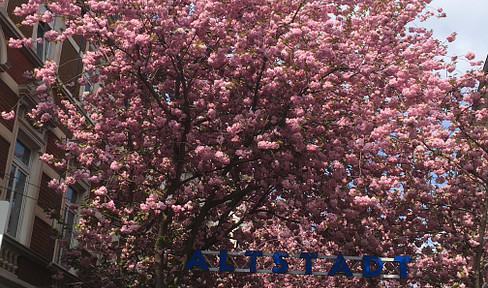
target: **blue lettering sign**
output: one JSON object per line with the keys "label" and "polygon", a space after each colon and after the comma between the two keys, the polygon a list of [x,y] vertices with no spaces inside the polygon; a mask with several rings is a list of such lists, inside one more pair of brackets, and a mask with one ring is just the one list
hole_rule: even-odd
{"label": "blue lettering sign", "polygon": [[312,263],[311,259],[313,259],[317,258],[317,253],[301,253],[300,256],[300,258],[305,258],[305,274],[309,275],[312,274]]}
{"label": "blue lettering sign", "polygon": [[[235,258],[245,256],[249,257],[249,270],[245,269],[235,269],[234,265],[228,264],[227,257],[227,250],[213,251],[201,251],[198,247],[185,266],[185,269],[190,270],[198,265],[202,270],[221,271],[248,272],[254,273],[257,272],[257,257],[261,256],[272,257],[275,265],[270,271],[266,269],[258,271],[264,273],[278,273],[303,274],[303,272],[293,270],[289,271],[289,264],[285,258],[287,257],[300,258],[304,259],[305,263],[304,274],[309,275],[314,274],[323,274],[322,270],[320,273],[314,272],[312,259],[321,258],[332,258],[330,257],[321,257],[314,253],[304,253],[290,255],[284,251],[279,251],[272,254],[265,254],[261,251],[253,250],[249,250],[242,253],[234,253],[229,263],[234,263]],[[357,261],[361,261],[362,274],[355,272],[355,276],[372,277],[378,277],[383,273],[391,277],[386,278],[407,278],[407,263],[412,261],[412,256],[396,256],[393,258],[381,258],[371,255],[365,255],[361,258],[357,257],[353,257],[349,258],[354,264],[353,268],[358,270],[359,266]],[[354,276],[342,253],[339,253],[327,274],[332,277],[338,273],[348,276]],[[399,274],[389,274],[389,272],[396,272],[394,266],[386,266],[387,272],[384,273],[385,267],[382,263],[385,262],[399,262]],[[214,260],[209,267],[206,262],[208,260],[203,255],[215,255],[219,253],[218,264]],[[215,258],[211,256],[210,260],[213,261]]]}
{"label": "blue lettering sign", "polygon": [[412,261],[412,257],[408,256],[395,256],[394,259],[395,262],[400,262],[400,278],[406,278],[407,276],[407,262],[411,262]]}
{"label": "blue lettering sign", "polygon": [[256,260],[257,256],[262,256],[262,251],[246,251],[245,254],[246,256],[250,256],[250,272],[252,273],[256,272]]}
{"label": "blue lettering sign", "polygon": [[345,276],[353,276],[351,271],[346,262],[342,254],[343,253],[339,253],[333,265],[327,275],[334,276],[336,272],[343,272],[347,275]]}
{"label": "blue lettering sign", "polygon": [[283,251],[278,251],[273,254],[273,261],[278,265],[280,265],[272,268],[272,272],[277,273],[284,273],[288,271],[288,262],[280,257],[287,257],[288,255],[288,253]]}
{"label": "blue lettering sign", "polygon": [[[368,277],[372,277],[379,276],[381,273],[383,269],[383,264],[379,257],[370,255],[366,255],[362,257],[362,264],[363,276]],[[376,268],[374,271],[371,271],[371,267],[370,266],[371,262],[375,262]]]}
{"label": "blue lettering sign", "polygon": [[185,267],[185,269],[189,270],[193,268],[193,266],[201,266],[201,269],[204,270],[209,270],[207,265],[201,252],[199,248],[197,248],[192,256],[188,262]]}
{"label": "blue lettering sign", "polygon": [[220,271],[232,271],[234,270],[234,266],[232,265],[227,265],[226,263],[226,259],[227,251],[225,250],[220,250],[219,270]]}

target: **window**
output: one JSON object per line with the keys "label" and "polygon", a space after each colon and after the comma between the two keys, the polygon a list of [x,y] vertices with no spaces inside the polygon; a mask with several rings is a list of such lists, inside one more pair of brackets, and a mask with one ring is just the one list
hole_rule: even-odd
{"label": "window", "polygon": [[86,92],[93,92],[94,88],[93,84],[90,82],[91,76],[95,73],[91,72],[85,72],[85,75],[84,75],[87,80],[85,84],[82,88],[82,95]]}
{"label": "window", "polygon": [[74,243],[73,242],[73,229],[76,222],[76,212],[73,206],[77,204],[78,198],[78,192],[69,186],[67,189],[66,196],[64,215],[64,223],[63,236],[65,240],[68,247],[72,247]]}
{"label": "window", "polygon": [[7,230],[8,234],[15,238],[20,227],[23,207],[23,200],[26,193],[29,172],[29,168],[31,157],[31,150],[19,141],[17,141],[14,150],[14,156],[10,172],[6,196],[6,200],[10,202],[10,212]]}
{"label": "window", "polygon": [[59,253],[59,262],[62,264],[64,260],[64,250],[71,248],[75,245],[73,234],[74,227],[77,222],[77,216],[76,209],[74,209],[78,202],[80,194],[70,186],[68,186],[66,193],[65,205],[64,209],[62,235],[63,235],[64,245],[60,248]]}
{"label": "window", "polygon": [[[37,27],[36,33],[34,39],[35,37],[35,43],[36,53],[38,57],[43,61],[41,62],[45,62],[49,56],[50,55],[51,43],[45,39],[45,33],[55,28],[54,23],[54,22],[47,23],[45,22],[39,21]],[[49,10],[48,9],[45,4],[41,4],[40,7],[40,11],[38,11],[42,14]],[[36,40],[40,38],[41,38],[40,42],[36,42],[38,41]]]}
{"label": "window", "polygon": [[48,24],[43,22],[39,22],[38,24],[36,38],[40,38],[42,39],[40,43],[36,42],[37,43],[36,52],[37,56],[43,61],[41,62],[45,62],[49,55],[50,42],[45,39],[44,36],[47,31],[51,30],[51,28]]}
{"label": "window", "polygon": [[[80,94],[80,105],[83,111],[86,115],[86,116],[90,116],[90,111],[97,111],[98,109],[93,105],[89,103],[88,103],[88,107],[84,106],[87,105],[87,104],[84,99],[86,94],[94,93],[97,89],[100,84],[97,82],[94,83],[90,81],[94,79],[92,77],[96,72],[84,72],[83,81],[82,83],[81,81]],[[88,108],[89,110],[85,109]]]}
{"label": "window", "polygon": [[93,85],[90,81],[90,78],[93,73],[85,72],[84,75],[84,80],[82,83],[81,89],[80,94],[81,92],[80,99],[81,105],[83,110],[86,114],[87,111],[85,109],[84,104],[85,106],[84,99],[85,93],[88,93],[93,92]]}

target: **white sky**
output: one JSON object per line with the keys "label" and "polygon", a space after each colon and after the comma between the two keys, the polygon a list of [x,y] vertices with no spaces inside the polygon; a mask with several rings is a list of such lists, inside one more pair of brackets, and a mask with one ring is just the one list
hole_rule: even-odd
{"label": "white sky", "polygon": [[[447,15],[446,19],[433,17],[427,21],[417,23],[417,25],[425,27],[434,31],[434,37],[447,43],[446,37],[453,32],[457,32],[456,40],[448,44],[449,48],[448,55],[454,54],[460,56],[465,55],[467,51],[472,50],[476,55],[475,60],[485,60],[488,54],[488,35],[486,21],[488,17],[488,0],[433,0],[429,6],[431,9],[436,10],[440,6]],[[469,62],[464,60],[464,56],[459,58],[458,70],[463,71],[470,68]]]}

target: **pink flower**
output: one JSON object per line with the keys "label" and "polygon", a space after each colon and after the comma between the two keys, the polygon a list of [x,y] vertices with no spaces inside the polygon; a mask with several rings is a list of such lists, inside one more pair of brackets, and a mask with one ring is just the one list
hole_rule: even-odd
{"label": "pink flower", "polygon": [[22,47],[22,43],[23,43],[22,39],[9,39],[9,47],[16,48],[20,48]]}
{"label": "pink flower", "polygon": [[76,181],[77,180],[73,177],[71,176],[67,176],[69,177],[66,177],[65,182],[67,185],[71,185],[75,183]]}
{"label": "pink flower", "polygon": [[1,115],[3,119],[7,120],[11,120],[15,118],[15,111],[11,110],[13,111],[8,112],[8,113],[3,111],[2,113],[1,111]]}
{"label": "pink flower", "polygon": [[113,161],[110,166],[110,170],[111,169],[115,171],[117,171],[121,169],[123,165],[123,164],[116,162],[118,161]]}
{"label": "pink flower", "polygon": [[133,224],[129,226],[127,225],[123,225],[120,230],[121,233],[131,233],[133,231],[138,229],[139,227],[139,225]]}
{"label": "pink flower", "polygon": [[27,38],[22,40],[24,45],[24,46],[28,48],[33,47],[33,43],[34,43],[32,39],[31,38]]}
{"label": "pink flower", "polygon": [[54,160],[54,156],[50,154],[46,154],[46,153],[40,156],[40,160],[45,162],[48,163],[52,163]]}
{"label": "pink flower", "polygon": [[286,239],[290,238],[291,235],[290,235],[289,231],[281,231],[279,234],[280,238],[285,239]]}
{"label": "pink flower", "polygon": [[47,86],[44,84],[41,85],[36,88],[37,92],[42,93],[47,91]]}
{"label": "pink flower", "polygon": [[306,149],[309,151],[318,151],[318,149],[317,145],[311,144],[307,144]]}
{"label": "pink flower", "polygon": [[470,61],[470,65],[473,66],[481,66],[483,62],[484,61],[479,60],[477,61]]}
{"label": "pink flower", "polygon": [[475,53],[471,51],[468,51],[465,55],[465,57],[469,60],[473,60],[475,57]]}
{"label": "pink flower", "polygon": [[102,207],[104,207],[108,209],[113,211],[115,208],[115,202],[114,204],[113,200],[110,200],[109,202],[102,204]]}
{"label": "pink flower", "polygon": [[53,179],[49,181],[48,186],[49,188],[54,189],[59,185],[59,181],[57,179]]}
{"label": "pink flower", "polygon": [[65,193],[67,189],[67,185],[64,183],[61,184],[55,189],[56,193],[60,194],[64,194]]}
{"label": "pink flower", "polygon": [[98,196],[103,196],[107,194],[107,190],[105,186],[103,186],[99,188],[94,191],[94,194]]}
{"label": "pink flower", "polygon": [[226,164],[230,163],[229,162],[229,158],[226,156],[225,155],[222,151],[217,151],[215,154],[215,156],[219,162]]}
{"label": "pink flower", "polygon": [[455,32],[454,32],[450,34],[445,38],[449,41],[447,42],[451,42],[455,41],[457,33]]}
{"label": "pink flower", "polygon": [[162,210],[166,209],[167,206],[163,203],[165,202],[159,201],[157,204],[157,208]]}
{"label": "pink flower", "polygon": [[146,203],[141,203],[140,206],[141,211],[144,212],[148,212],[150,208],[149,205],[145,204]]}
{"label": "pink flower", "polygon": [[41,115],[41,122],[45,122],[51,119],[52,117],[52,115],[48,113],[45,113]]}
{"label": "pink flower", "polygon": [[207,115],[210,119],[214,119],[216,115],[216,113],[215,109],[209,109],[207,113]]}
{"label": "pink flower", "polygon": [[136,44],[141,45],[147,44],[150,40],[150,37],[147,35],[141,35],[143,34],[136,36],[135,39],[134,38]]}
{"label": "pink flower", "polygon": [[269,141],[261,141],[259,142],[258,143],[258,148],[264,150],[274,149],[278,149],[279,147],[278,143]]}
{"label": "pink flower", "polygon": [[450,64],[447,66],[447,70],[450,74],[451,73],[455,70],[456,66],[452,64]]}
{"label": "pink flower", "polygon": [[48,30],[50,31],[45,32],[44,37],[47,41],[53,41],[57,38],[58,34],[57,32],[53,30]]}

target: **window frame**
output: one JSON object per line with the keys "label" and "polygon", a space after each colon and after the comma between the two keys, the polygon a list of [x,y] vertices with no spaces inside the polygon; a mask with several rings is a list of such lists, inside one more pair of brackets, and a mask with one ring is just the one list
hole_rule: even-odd
{"label": "window frame", "polygon": [[[49,23],[41,21],[38,22],[34,31],[35,35],[33,35],[33,39],[35,44],[34,47],[35,52],[42,62],[45,62],[50,57],[51,51],[52,43],[46,40],[44,36],[46,32],[50,31],[55,29],[55,20]],[[47,8],[45,4],[41,4],[39,12],[42,14],[47,11],[52,11]],[[38,38],[42,38],[42,43],[37,42]],[[39,35],[41,31],[43,35]],[[56,19],[54,12],[54,19]]]}
{"label": "window frame", "polygon": [[[40,58],[42,62],[45,62],[49,57],[51,49],[51,43],[45,39],[44,34],[52,29],[51,25],[49,23],[45,23],[45,22],[40,21],[37,25],[35,40],[35,51],[36,55]],[[37,41],[38,37],[42,39],[42,44]],[[38,35],[41,33],[42,31],[42,35]]]}
{"label": "window frame", "polygon": [[[24,198],[27,197],[29,181],[30,179],[32,159],[32,149],[17,138],[14,147],[14,154],[10,168],[9,179],[7,185],[6,197],[4,198],[9,202],[10,210],[7,222],[6,233],[15,239],[19,239],[19,232],[22,228],[23,214],[25,203]],[[28,160],[26,164],[23,159],[19,159],[15,154],[17,147],[20,143],[24,149],[29,151]],[[18,175],[23,174],[24,176],[22,191],[19,191],[17,186],[21,181]],[[16,225],[11,221],[16,218]],[[21,204],[16,205],[17,200]],[[15,218],[11,217],[15,216]]]}
{"label": "window frame", "polygon": [[[84,194],[84,188],[80,188],[76,185],[69,185],[67,188],[66,195],[64,199],[63,213],[61,225],[61,240],[65,243],[58,246],[58,264],[62,265],[66,264],[65,254],[67,249],[68,250],[72,248],[77,245],[76,238],[75,240],[74,235],[75,227],[79,220],[78,213],[77,209],[73,209],[71,205],[78,205]],[[69,190],[72,190],[71,194],[76,196],[69,198]],[[67,220],[69,214],[73,215],[69,222]]]}

